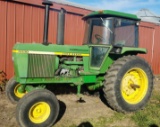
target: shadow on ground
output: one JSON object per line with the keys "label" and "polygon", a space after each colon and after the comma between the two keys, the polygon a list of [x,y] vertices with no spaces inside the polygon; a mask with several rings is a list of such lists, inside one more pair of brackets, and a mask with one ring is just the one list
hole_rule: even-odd
{"label": "shadow on ground", "polygon": [[153,124],[148,127],[160,127],[158,125],[154,124]]}
{"label": "shadow on ground", "polygon": [[93,127],[93,125],[89,122],[84,122],[79,125],[76,127]]}
{"label": "shadow on ground", "polygon": [[66,109],[66,107],[65,103],[59,100],[59,102],[60,108],[58,117],[56,121],[56,123],[61,120],[61,119],[65,113]]}

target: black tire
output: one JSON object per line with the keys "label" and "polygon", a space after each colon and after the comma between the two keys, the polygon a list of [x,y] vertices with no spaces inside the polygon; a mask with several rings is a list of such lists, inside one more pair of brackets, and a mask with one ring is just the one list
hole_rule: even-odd
{"label": "black tire", "polygon": [[19,94],[18,90],[17,90],[20,85],[20,84],[15,81],[14,77],[13,77],[7,82],[6,87],[6,95],[12,104],[17,104],[17,102],[25,95],[20,93]]}
{"label": "black tire", "polygon": [[144,107],[150,98],[153,87],[153,75],[150,67],[147,62],[143,59],[139,57],[135,56],[125,56],[114,62],[114,63],[107,72],[106,77],[105,75],[104,89],[103,87],[104,96],[107,102],[111,108],[117,111],[122,112],[130,112],[138,110]]}
{"label": "black tire", "polygon": [[42,90],[36,90],[32,91],[27,94],[21,99],[20,100],[17,105],[16,112],[16,118],[18,122],[18,124],[22,127],[51,127],[55,122],[59,113],[59,104],[57,99],[55,95],[50,91],[45,89],[40,89]]}

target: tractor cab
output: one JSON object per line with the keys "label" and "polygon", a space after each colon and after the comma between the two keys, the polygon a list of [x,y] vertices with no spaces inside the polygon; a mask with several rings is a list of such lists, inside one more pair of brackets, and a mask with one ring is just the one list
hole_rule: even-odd
{"label": "tractor cab", "polygon": [[104,11],[94,12],[89,15],[84,17],[83,19],[86,20],[85,35],[84,40],[84,44],[88,44],[101,45],[101,44],[106,45],[120,46],[133,47],[138,47],[138,26],[137,26],[139,19],[135,15],[119,12],[107,10]]}
{"label": "tractor cab", "polygon": [[84,45],[89,45],[91,54],[91,61],[90,63],[91,67],[96,68],[102,67],[103,65],[106,66],[103,61],[104,61],[107,56],[112,57],[108,54],[114,54],[114,58],[110,58],[112,59],[116,59],[120,57],[116,55],[115,54],[121,55],[127,53],[124,51],[127,51],[130,55],[131,51],[134,55],[135,52],[136,54],[139,52],[140,48],[138,48],[138,22],[141,20],[135,15],[119,12],[107,10],[102,10],[104,11],[96,11],[82,18],[86,21],[84,41]]}

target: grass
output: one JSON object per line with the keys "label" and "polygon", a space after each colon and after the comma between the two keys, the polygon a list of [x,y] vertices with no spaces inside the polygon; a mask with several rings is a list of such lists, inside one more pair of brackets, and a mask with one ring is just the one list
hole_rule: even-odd
{"label": "grass", "polygon": [[101,117],[96,121],[98,122],[93,122],[92,125],[93,123],[93,127],[103,127],[101,126],[106,127],[110,127],[111,126],[118,127],[120,122],[121,122],[121,120],[127,119],[128,116],[122,113],[115,112],[112,116],[107,118],[105,117]]}
{"label": "grass", "polygon": [[137,112],[133,114],[135,115],[132,115],[131,119],[134,120],[135,123],[140,127],[156,127],[160,126],[160,95],[159,91],[154,91],[153,95],[152,95],[151,99],[148,104],[144,109],[144,110],[137,111]]}
{"label": "grass", "polygon": [[[126,126],[126,127],[130,126],[131,127],[160,127],[160,95],[159,91],[154,91],[152,96],[150,100],[143,110],[140,110],[134,113],[129,114],[125,114],[116,112],[113,114],[113,116],[107,118],[105,117],[100,117],[96,120],[90,119],[85,121],[89,121],[90,122],[85,122],[78,126],[74,125],[68,126],[71,127],[124,127],[124,125],[121,125],[122,122],[123,124],[126,120],[127,119],[133,123],[135,124],[133,126],[127,125]],[[118,124],[119,122],[120,124]]]}
{"label": "grass", "polygon": [[[124,119],[127,119],[128,116],[122,113],[117,113],[116,111],[113,115],[113,116],[107,118],[105,117],[99,117],[99,118],[95,120],[96,119],[89,119],[84,122],[83,122],[79,125],[78,126],[74,124],[72,125],[64,126],[67,127],[112,127],[110,126],[115,127],[122,127],[120,126],[119,126],[119,122]],[[115,123],[116,120],[117,126]]]}

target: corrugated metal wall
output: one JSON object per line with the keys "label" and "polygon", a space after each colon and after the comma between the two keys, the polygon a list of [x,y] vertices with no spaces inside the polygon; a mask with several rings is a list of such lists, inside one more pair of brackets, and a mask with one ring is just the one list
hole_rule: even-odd
{"label": "corrugated metal wall", "polygon": [[160,23],[159,25],[157,24],[145,22],[141,22],[139,28],[139,46],[147,49],[148,52],[147,55],[139,55],[145,58],[149,63],[151,65],[152,69],[154,72],[154,74],[160,74],[160,58],[159,60],[160,54]]}
{"label": "corrugated metal wall", "polygon": [[[14,75],[11,51],[13,46],[16,42],[30,43],[31,42],[41,43],[43,39],[44,15],[44,6],[42,6],[42,0],[15,0],[9,1],[1,0],[0,3],[0,45],[1,43],[0,50],[0,70],[6,71],[8,79]],[[54,3],[50,12],[49,33],[48,41],[51,43],[56,43],[57,29],[57,16],[60,9],[63,8],[67,11],[66,15],[65,28],[65,44],[68,44],[81,45],[83,40],[84,26],[84,22],[80,19],[91,11],[87,10],[70,6]]]}
{"label": "corrugated metal wall", "polygon": [[[6,71],[8,79],[14,75],[11,51],[13,46],[17,42],[21,42],[25,43],[32,42],[41,43],[43,39],[43,34],[44,12],[44,6],[42,6],[42,0],[11,0],[13,1],[0,0],[0,57],[0,70]],[[81,19],[83,15],[87,14],[91,11],[71,6],[54,3],[50,12],[49,35],[49,42],[56,43],[57,29],[57,15],[60,9],[63,8],[67,11],[66,15],[65,28],[65,44],[81,45],[83,40],[84,27],[84,23]],[[140,33],[139,37],[140,43],[140,47],[147,48],[149,54],[145,55],[139,55],[146,59],[150,64],[155,74],[160,74],[160,63],[159,59],[160,53],[159,46],[160,48],[160,26],[152,23],[141,22],[139,29]]]}

